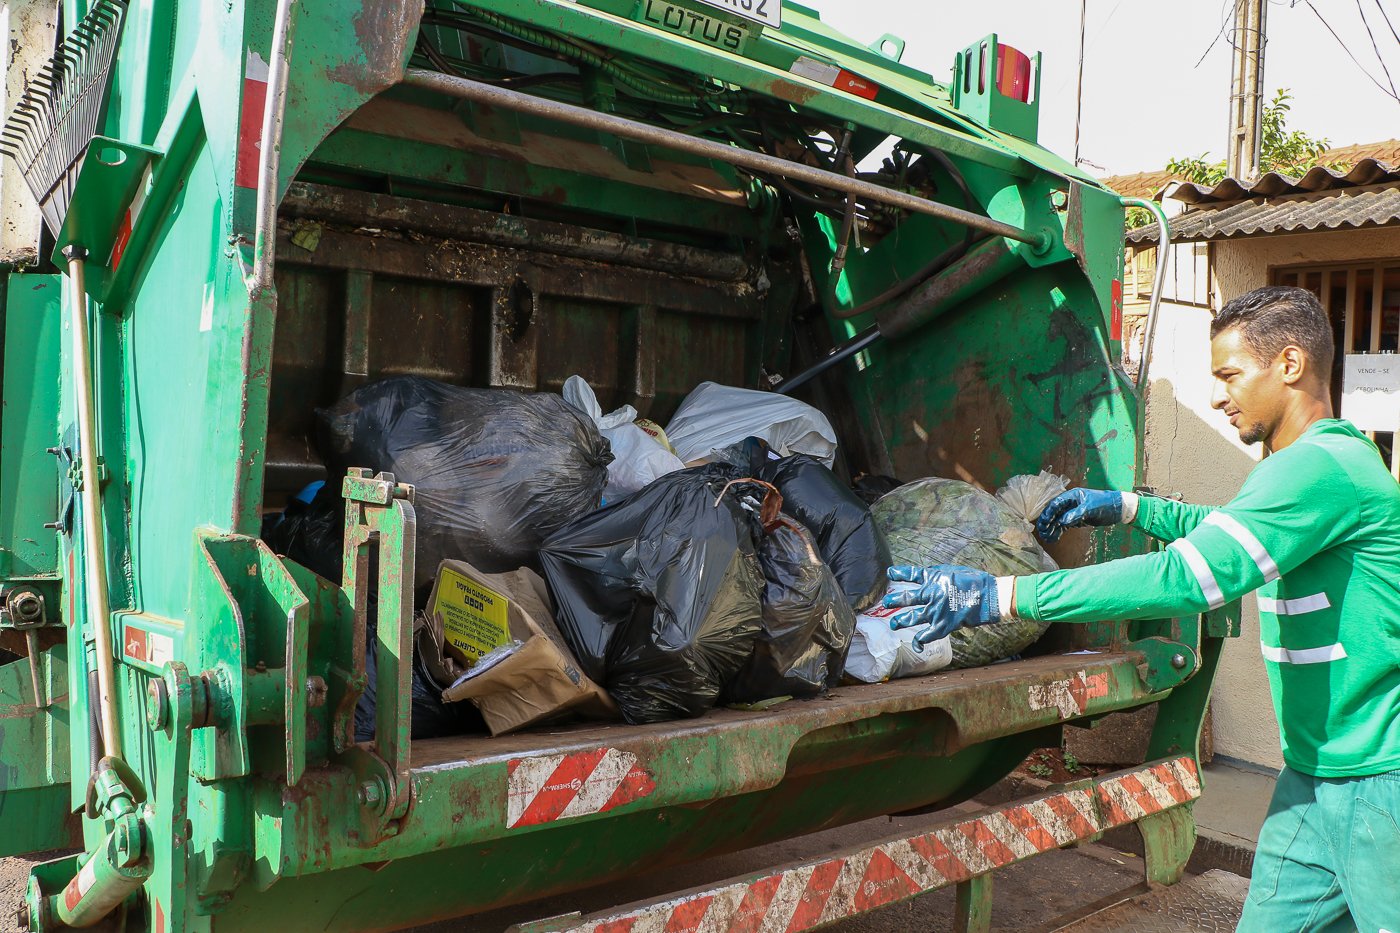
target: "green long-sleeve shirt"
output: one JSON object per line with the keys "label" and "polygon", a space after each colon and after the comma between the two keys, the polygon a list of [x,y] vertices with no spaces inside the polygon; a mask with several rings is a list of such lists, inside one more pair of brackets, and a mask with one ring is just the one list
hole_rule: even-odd
{"label": "green long-sleeve shirt", "polygon": [[1256,465],[1235,500],[1217,509],[1142,496],[1134,525],[1169,544],[1164,550],[1094,566],[1021,578],[1016,582],[1015,611],[1023,617],[1067,621],[1161,618],[1203,612],[1258,589],[1261,641],[1280,727],[1284,759],[1292,768],[1321,777],[1366,775],[1400,769],[1400,490],[1371,443],[1348,422],[1328,418],[1314,423],[1297,441]]}

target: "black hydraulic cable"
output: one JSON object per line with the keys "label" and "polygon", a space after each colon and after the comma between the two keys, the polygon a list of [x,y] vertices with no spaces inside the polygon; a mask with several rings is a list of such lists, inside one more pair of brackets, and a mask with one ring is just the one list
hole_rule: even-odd
{"label": "black hydraulic cable", "polygon": [[881,335],[878,325],[871,325],[842,344],[834,348],[821,360],[799,373],[789,378],[776,386],[774,391],[780,394],[789,394],[845,360],[867,348],[880,339]]}

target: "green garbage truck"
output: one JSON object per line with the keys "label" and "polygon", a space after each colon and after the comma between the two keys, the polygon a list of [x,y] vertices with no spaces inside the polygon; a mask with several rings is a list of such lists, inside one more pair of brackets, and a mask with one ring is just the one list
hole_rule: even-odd
{"label": "green garbage truck", "polygon": [[[1089,486],[1130,489],[1141,480],[1139,390],[1120,369],[1123,202],[1038,143],[1039,61],[986,36],[957,54],[947,83],[904,63],[901,37],[854,41],[791,0],[62,0],[59,50],[12,106],[0,142],[44,213],[40,261],[4,272],[0,490],[0,854],[67,852],[34,865],[19,918],[30,932],[101,926],[141,931],[378,930],[467,915],[884,814],[932,812],[968,801],[1005,777],[1028,753],[1112,712],[1157,705],[1147,761],[870,845],[601,915],[542,918],[532,930],[810,930],[941,887],[957,886],[961,929],[987,929],[997,868],[1134,823],[1143,833],[1149,881],[1175,882],[1194,844],[1198,740],[1223,639],[1239,633],[1236,607],[1198,618],[1054,627],[1008,663],[838,690],[822,698],[647,725],[582,722],[509,734],[410,738],[416,521],[413,486],[368,468],[328,477],[315,445],[313,410],[386,375],[416,374],[462,385],[557,393],[569,374],[583,374],[606,408],[627,403],[662,424],[701,381],[796,394],[832,416],[840,475],[949,476],[990,488],[1045,467]],[[345,500],[343,579],[336,584],[267,547],[262,519],[318,478]],[[1135,532],[1081,530],[1052,550],[1068,566],[1148,548]],[[377,691],[373,740],[356,741],[353,711],[368,687]],[[371,685],[364,645],[372,632],[378,661]]]}

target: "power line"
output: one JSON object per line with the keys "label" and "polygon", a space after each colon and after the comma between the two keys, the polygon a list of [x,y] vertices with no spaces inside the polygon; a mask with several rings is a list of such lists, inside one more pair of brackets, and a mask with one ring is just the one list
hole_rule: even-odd
{"label": "power line", "polygon": [[[1193,68],[1198,68],[1213,49],[1238,14],[1238,7],[1243,0],[1232,0],[1230,13],[1225,15],[1220,29]],[[1233,35],[1230,40],[1231,48],[1235,47]]]}
{"label": "power line", "polygon": [[1077,80],[1075,124],[1074,131],[1074,164],[1078,166],[1080,159],[1080,142],[1083,88],[1083,77],[1085,54],[1085,30],[1087,15],[1087,0],[1081,0]]}
{"label": "power line", "polygon": [[1393,91],[1388,89],[1364,68],[1343,40],[1317,10],[1311,0],[1302,0],[1339,44],[1361,72],[1385,94],[1400,103],[1400,97]]}
{"label": "power line", "polygon": [[1370,41],[1390,87],[1392,96],[1397,97],[1394,82],[1390,75],[1384,59],[1380,52],[1365,13],[1361,0],[1356,0],[1358,11]]}
{"label": "power line", "polygon": [[1397,33],[1395,26],[1393,25],[1380,0],[1375,0],[1378,8],[1383,18],[1393,37],[1400,43],[1400,33]]}

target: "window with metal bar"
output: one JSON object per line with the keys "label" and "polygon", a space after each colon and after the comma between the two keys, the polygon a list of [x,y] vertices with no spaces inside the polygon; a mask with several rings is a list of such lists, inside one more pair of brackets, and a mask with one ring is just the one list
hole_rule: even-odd
{"label": "window with metal bar", "polygon": [[[1270,273],[1273,284],[1303,287],[1317,294],[1332,322],[1337,353],[1332,376],[1332,396],[1339,417],[1348,418],[1343,392],[1344,356],[1358,354],[1392,354],[1400,350],[1400,258],[1343,264],[1314,264],[1273,268]],[[1393,473],[1400,479],[1400,459],[1396,450],[1396,435],[1400,430],[1400,401],[1396,401],[1392,430],[1368,430],[1368,434],[1379,446]]]}

